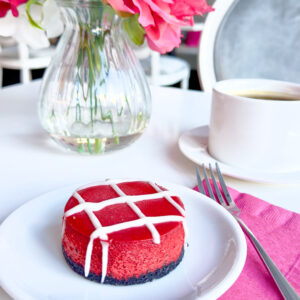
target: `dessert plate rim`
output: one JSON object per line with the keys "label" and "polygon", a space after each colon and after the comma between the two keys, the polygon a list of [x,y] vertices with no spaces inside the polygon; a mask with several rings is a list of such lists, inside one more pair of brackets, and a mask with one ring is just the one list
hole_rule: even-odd
{"label": "dessert plate rim", "polygon": [[[47,230],[41,233],[35,232],[38,222],[50,223],[50,227],[60,228],[63,208],[68,198],[79,185],[73,185],[58,189],[41,195],[24,204],[7,217],[0,227],[0,286],[11,296],[15,299],[36,299],[38,294],[38,299],[64,299],[66,295],[72,294],[73,299],[77,299],[72,292],[69,285],[59,287],[61,290],[55,294],[51,282],[43,284],[43,294],[39,294],[39,285],[33,287],[28,283],[32,280],[38,280],[38,276],[44,275],[51,280],[59,280],[53,278],[53,274],[68,284],[81,285],[83,295],[78,295],[78,300],[84,296],[88,299],[103,299],[94,290],[100,291],[104,300],[108,296],[112,299],[118,299],[114,293],[128,289],[131,299],[137,299],[143,295],[144,299],[148,299],[146,293],[153,290],[160,295],[165,294],[164,299],[174,299],[171,292],[166,289],[174,278],[179,281],[178,299],[210,299],[219,297],[233,284],[242,271],[246,258],[247,249],[245,237],[241,229],[232,216],[219,205],[207,197],[187,187],[171,183],[159,181],[157,183],[179,194],[187,210],[187,222],[196,225],[189,229],[188,243],[190,244],[181,263],[174,271],[162,278],[147,284],[124,287],[119,287],[103,285],[86,280],[71,270],[64,260],[61,251],[61,247],[51,246],[50,252],[40,241],[41,237],[47,240],[52,233],[47,235]],[[201,238],[206,242],[205,238],[218,246],[214,250],[225,253],[224,257],[212,257],[211,260],[215,267],[210,266],[202,275],[194,274],[196,270],[191,262],[195,244],[199,243]],[[36,275],[34,271],[26,274],[22,281],[13,276],[15,268],[21,272],[28,270],[28,265],[31,270],[37,270]],[[201,228],[197,229],[195,226],[204,224],[209,226],[213,234],[205,236],[205,231]],[[60,232],[54,230],[54,238],[56,242],[60,241]],[[19,262],[24,254],[28,255],[28,260]],[[46,221],[45,214],[54,218]],[[58,264],[58,270],[50,266]],[[49,270],[49,275],[46,274],[45,265]],[[13,245],[17,245],[21,248],[16,250]],[[38,263],[36,258],[38,253],[40,254]],[[212,217],[211,225],[207,220]],[[59,247],[61,253],[56,253]],[[193,211],[197,210],[197,216]],[[19,221],[20,217],[24,222]]]}

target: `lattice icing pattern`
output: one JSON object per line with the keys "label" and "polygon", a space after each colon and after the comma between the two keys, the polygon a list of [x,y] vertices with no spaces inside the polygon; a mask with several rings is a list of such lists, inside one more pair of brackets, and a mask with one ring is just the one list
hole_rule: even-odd
{"label": "lattice icing pattern", "polygon": [[[136,182],[139,180],[107,180],[107,181],[93,184],[81,187],[73,193],[73,197],[78,201],[78,204],[65,212],[63,219],[62,237],[64,234],[66,218],[84,211],[87,215],[95,230],[91,233],[86,252],[84,271],[85,277],[88,277],[90,270],[91,260],[94,242],[95,239],[100,238],[100,242],[102,246],[102,270],[101,283],[105,282],[107,271],[109,251],[109,241],[108,234],[130,228],[137,227],[146,226],[150,232],[154,243],[159,245],[160,241],[160,235],[154,225],[156,224],[170,222],[181,222],[186,233],[185,210],[171,197],[179,197],[177,194],[170,191],[163,190],[156,184],[152,182],[148,182],[156,192],[155,193],[140,195],[126,195],[122,189],[117,184],[132,182]],[[138,217],[138,219],[112,225],[108,226],[102,226],[100,220],[96,217],[95,212],[99,211],[109,206],[122,203],[127,204]],[[163,198],[176,208],[181,215],[146,216],[136,204],[136,202],[158,199],[159,198]],[[118,197],[113,198],[99,202],[88,202],[78,193],[81,191],[90,187],[99,186],[108,185],[117,193]]]}

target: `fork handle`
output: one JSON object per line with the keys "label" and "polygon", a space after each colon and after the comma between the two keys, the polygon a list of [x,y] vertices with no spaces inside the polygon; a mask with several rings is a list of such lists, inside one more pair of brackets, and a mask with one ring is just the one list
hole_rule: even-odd
{"label": "fork handle", "polygon": [[300,298],[297,293],[280,271],[266,252],[262,246],[252,232],[240,218],[236,216],[234,216],[241,226],[245,231],[252,242],[257,251],[265,265],[266,266],[277,285],[283,297],[288,300],[299,300]]}

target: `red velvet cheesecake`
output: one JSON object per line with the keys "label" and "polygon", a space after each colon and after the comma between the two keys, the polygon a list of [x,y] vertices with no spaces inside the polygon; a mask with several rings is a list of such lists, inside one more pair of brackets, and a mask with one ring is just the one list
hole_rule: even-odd
{"label": "red velvet cheesecake", "polygon": [[64,257],[73,270],[79,274],[91,280],[103,283],[119,285],[126,285],[142,283],[164,276],[176,267],[182,259],[184,251],[185,235],[185,213],[183,204],[176,194],[152,182],[134,181],[109,180],[107,181],[83,187],[75,191],[68,201],[65,207],[63,221],[62,244]]}

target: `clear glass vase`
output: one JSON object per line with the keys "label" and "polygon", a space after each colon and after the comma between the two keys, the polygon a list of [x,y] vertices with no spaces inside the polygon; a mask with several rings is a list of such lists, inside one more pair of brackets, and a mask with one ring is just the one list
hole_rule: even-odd
{"label": "clear glass vase", "polygon": [[151,98],[148,84],[142,69],[130,45],[129,39],[124,29],[123,19],[118,17],[110,7],[98,1],[58,0],[58,4],[61,9],[65,24],[65,30],[60,40],[53,58],[45,74],[42,85],[39,106],[39,114],[42,125],[55,141],[65,148],[81,153],[100,154],[110,151],[120,149],[132,143],[143,133],[149,121],[151,112]]}

